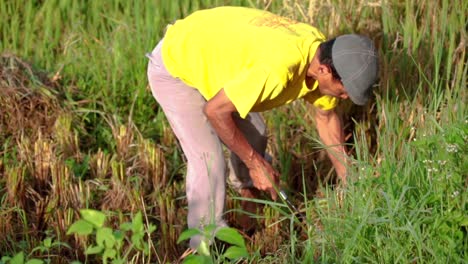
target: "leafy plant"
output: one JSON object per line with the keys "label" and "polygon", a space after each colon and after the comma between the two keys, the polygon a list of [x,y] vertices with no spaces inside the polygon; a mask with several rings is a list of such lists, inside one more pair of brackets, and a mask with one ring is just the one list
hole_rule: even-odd
{"label": "leafy plant", "polygon": [[[5,263],[14,264],[34,264],[51,263],[50,255],[52,249],[58,247],[65,246],[63,247],[71,248],[67,244],[59,241],[55,241],[50,237],[48,237],[43,240],[41,244],[37,246],[32,250],[28,256],[25,256],[24,252],[22,251],[14,255],[13,257],[7,256],[1,257],[0,264],[7,264]],[[36,258],[28,258],[37,251],[48,256],[45,260],[43,260]]]}
{"label": "leafy plant", "polygon": [[[219,228],[214,225],[208,225],[202,230],[195,228],[191,228],[183,231],[178,240],[178,243],[196,236],[201,236],[201,241],[195,252],[191,255],[185,258],[183,263],[187,264],[206,263],[214,263],[233,262],[249,258],[249,254],[246,247],[245,242],[240,233],[236,229],[228,227],[221,227]],[[221,247],[214,243],[215,239],[231,245],[227,248]]]}
{"label": "leafy plant", "polygon": [[34,258],[27,260],[25,258],[24,252],[21,251],[12,257],[6,256],[2,257],[0,261],[0,264],[42,264],[45,262],[42,260]]}
{"label": "leafy plant", "polygon": [[[111,260],[113,264],[128,263],[127,255],[128,255],[132,249],[140,251],[147,257],[150,253],[149,245],[144,239],[146,234],[150,235],[157,228],[153,225],[148,225],[148,230],[145,231],[142,214],[139,212],[134,216],[131,222],[126,222],[120,225],[120,229],[114,231],[112,228],[104,226],[107,216],[102,212],[90,209],[84,209],[79,211],[82,218],[71,225],[67,233],[87,236],[93,235],[95,239],[95,243],[88,246],[85,251],[85,254],[90,255],[100,255],[102,258],[102,263],[107,263],[108,260]],[[124,241],[128,240],[131,241],[130,245],[131,246],[124,250]],[[130,240],[126,235],[130,232],[131,233]]]}

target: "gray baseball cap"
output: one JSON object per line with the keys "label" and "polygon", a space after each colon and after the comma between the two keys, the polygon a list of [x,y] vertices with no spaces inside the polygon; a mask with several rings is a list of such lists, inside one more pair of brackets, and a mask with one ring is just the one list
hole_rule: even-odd
{"label": "gray baseball cap", "polygon": [[337,72],[340,76],[342,82],[352,101],[358,105],[365,105],[370,97],[372,91],[372,87],[378,79],[378,55],[372,41],[367,37],[360,35],[352,34],[337,36],[332,48],[332,56],[333,64]]}

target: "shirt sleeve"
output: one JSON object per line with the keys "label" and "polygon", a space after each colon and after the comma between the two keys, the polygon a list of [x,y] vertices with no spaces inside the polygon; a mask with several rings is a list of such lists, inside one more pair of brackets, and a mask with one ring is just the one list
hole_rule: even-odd
{"label": "shirt sleeve", "polygon": [[316,89],[304,96],[304,99],[308,102],[321,109],[322,110],[329,110],[333,109],[337,106],[339,101],[338,98],[331,96],[326,95],[322,95],[318,89]]}
{"label": "shirt sleeve", "polygon": [[242,71],[234,78],[226,83],[223,87],[227,97],[229,98],[236,108],[239,113],[240,117],[245,118],[261,97],[270,74],[268,70],[264,67],[260,66],[256,66]]}

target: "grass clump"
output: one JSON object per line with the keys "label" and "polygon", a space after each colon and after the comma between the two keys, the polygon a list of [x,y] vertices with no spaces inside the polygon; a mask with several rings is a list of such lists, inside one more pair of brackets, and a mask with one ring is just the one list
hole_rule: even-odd
{"label": "grass clump", "polygon": [[[467,262],[467,134],[466,87],[467,1],[340,1],[231,1],[209,0],[186,1],[90,2],[45,0],[41,1],[0,1],[0,50],[9,52],[0,56],[0,236],[0,252],[6,256],[24,260],[36,258],[53,263],[69,263],[74,260],[92,263],[106,259],[101,255],[86,256],[85,250],[98,244],[97,238],[66,234],[70,227],[79,220],[81,209],[94,209],[106,216],[105,232],[129,228],[128,223],[143,223],[156,226],[155,232],[139,232],[139,238],[146,243],[145,254],[136,250],[131,238],[119,240],[119,257],[133,263],[175,263],[186,249],[186,244],[177,242],[185,229],[186,207],[184,184],[184,158],[166,120],[147,88],[145,52],[150,51],[162,36],[165,24],[199,9],[228,4],[259,7],[315,25],[330,37],[343,33],[355,32],[368,35],[376,42],[380,57],[381,74],[374,101],[365,107],[356,107],[345,101],[340,105],[349,152],[354,160],[349,172],[350,184],[345,190],[336,187],[334,173],[318,138],[309,107],[300,101],[264,114],[270,129],[269,153],[273,156],[273,163],[282,173],[282,180],[293,201],[308,217],[300,224],[283,203],[260,200],[264,209],[258,217],[260,228],[241,245],[250,251],[247,262],[256,263],[410,263]],[[230,189],[227,219],[234,226],[239,200]],[[211,249],[209,258],[230,261],[222,252],[216,253]],[[145,219],[135,219],[138,211]]]}

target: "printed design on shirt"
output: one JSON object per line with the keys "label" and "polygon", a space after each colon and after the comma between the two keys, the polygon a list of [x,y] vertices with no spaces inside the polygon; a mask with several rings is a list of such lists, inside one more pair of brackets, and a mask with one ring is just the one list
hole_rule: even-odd
{"label": "printed design on shirt", "polygon": [[284,28],[293,32],[295,32],[295,31],[291,26],[300,22],[298,22],[289,18],[283,17],[273,14],[264,14],[264,15],[252,19],[250,22],[251,25],[261,27],[280,28]]}

